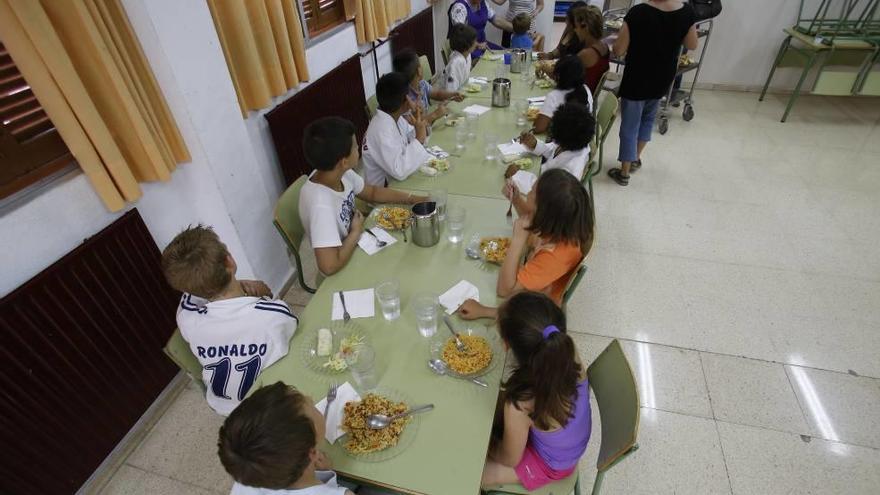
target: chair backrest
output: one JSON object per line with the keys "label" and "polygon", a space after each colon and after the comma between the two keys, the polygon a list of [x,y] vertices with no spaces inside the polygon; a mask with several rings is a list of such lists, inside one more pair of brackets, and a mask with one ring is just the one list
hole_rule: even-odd
{"label": "chair backrest", "polygon": [[451,54],[451,48],[450,43],[448,39],[444,39],[441,48],[441,54],[445,67],[449,62],[449,58]]}
{"label": "chair backrest", "polygon": [[179,367],[184,371],[196,382],[204,386],[202,379],[202,367],[196,357],[192,352],[188,343],[183,339],[178,327],[176,328],[163,349],[166,355]]}
{"label": "chair backrest", "polygon": [[432,82],[433,76],[431,69],[430,63],[427,56],[423,55],[419,57],[420,65],[422,69],[422,73],[423,79],[427,81]]}
{"label": "chair backrest", "polygon": [[587,270],[587,266],[583,264],[578,268],[576,273],[570,278],[565,290],[563,294],[563,306],[567,303],[573,294]]}
{"label": "chair backrest", "polygon": [[598,104],[598,108],[596,116],[597,130],[596,136],[600,147],[604,142],[616,118],[617,113],[619,106],[619,99],[611,92],[606,91],[601,93],[602,97]]}
{"label": "chair backrest", "polygon": [[366,105],[366,109],[368,120],[372,119],[376,113],[378,108],[378,102],[375,94],[367,100]]}
{"label": "chair backrest", "polygon": [[632,370],[618,340],[614,339],[592,363],[588,369],[589,382],[594,394],[600,414],[601,428],[601,442],[597,465],[598,472],[605,471],[616,461],[636,447],[640,416],[638,389]]}
{"label": "chair backrest", "polygon": [[290,186],[285,190],[279,198],[275,206],[273,223],[291,252],[298,253],[301,244],[305,233],[304,228],[299,213],[299,200],[300,192],[308,177],[307,175],[302,175]]}

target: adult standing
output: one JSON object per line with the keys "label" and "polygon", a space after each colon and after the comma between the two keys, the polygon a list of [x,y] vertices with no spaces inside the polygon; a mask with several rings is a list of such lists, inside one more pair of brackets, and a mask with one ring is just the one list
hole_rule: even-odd
{"label": "adult standing", "polygon": [[625,69],[619,92],[621,103],[620,145],[618,158],[622,167],[609,170],[608,175],[622,187],[628,184],[631,173],[642,167],[641,154],[650,139],[660,99],[666,94],[675,77],[681,46],[691,49],[697,48],[698,38],[695,26],[696,16],[692,7],[677,0],[649,0],[628,10],[613,49],[618,58],[625,56]]}
{"label": "adult standing", "polygon": [[[533,36],[536,32],[535,20],[540,12],[544,9],[545,0],[492,0],[495,4],[500,5],[508,2],[508,9],[505,18],[508,22],[512,22],[515,16],[522,13],[529,15],[531,19],[531,24],[528,32]],[[502,46],[506,48],[510,48],[511,34],[508,30],[502,33]]]}
{"label": "adult standing", "polygon": [[496,16],[493,8],[487,4],[485,0],[455,0],[448,9],[449,27],[458,24],[468,24],[477,31],[477,48],[471,55],[474,60],[478,60],[486,49],[500,49],[500,46],[487,42],[485,30],[487,24],[489,23],[504,31],[512,31],[512,24],[505,19]]}

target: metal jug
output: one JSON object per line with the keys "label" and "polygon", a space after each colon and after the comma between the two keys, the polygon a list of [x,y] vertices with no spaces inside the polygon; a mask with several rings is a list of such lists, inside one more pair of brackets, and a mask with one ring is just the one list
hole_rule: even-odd
{"label": "metal jug", "polygon": [[435,245],[439,242],[440,236],[440,222],[438,217],[437,204],[434,202],[422,202],[414,205],[411,210],[412,216],[410,226],[413,243],[422,247],[430,247]]}
{"label": "metal jug", "polygon": [[508,107],[510,104],[511,81],[506,78],[495,78],[492,83],[492,105],[496,107]]}
{"label": "metal jug", "polygon": [[518,48],[510,51],[511,58],[510,71],[513,73],[521,73],[526,67],[526,65],[528,54],[526,50]]}

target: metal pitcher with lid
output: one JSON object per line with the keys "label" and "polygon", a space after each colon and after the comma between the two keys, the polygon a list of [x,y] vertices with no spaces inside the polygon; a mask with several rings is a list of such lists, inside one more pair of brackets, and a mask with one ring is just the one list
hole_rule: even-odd
{"label": "metal pitcher with lid", "polygon": [[423,202],[413,205],[412,210],[412,215],[410,226],[413,243],[422,247],[430,247],[435,245],[439,242],[440,236],[440,221],[438,217],[437,204],[434,202]]}
{"label": "metal pitcher with lid", "polygon": [[496,107],[508,107],[510,104],[511,81],[506,78],[495,78],[492,83],[492,105]]}
{"label": "metal pitcher with lid", "polygon": [[510,53],[511,57],[510,70],[513,73],[520,73],[526,68],[528,53],[526,50],[519,48],[513,49]]}

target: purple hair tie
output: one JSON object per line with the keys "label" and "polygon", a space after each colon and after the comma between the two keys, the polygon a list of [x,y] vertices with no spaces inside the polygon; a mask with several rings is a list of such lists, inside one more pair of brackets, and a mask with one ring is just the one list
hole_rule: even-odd
{"label": "purple hair tie", "polygon": [[545,327],[542,333],[545,340],[549,338],[549,336],[560,331],[555,325],[550,325],[546,327]]}

